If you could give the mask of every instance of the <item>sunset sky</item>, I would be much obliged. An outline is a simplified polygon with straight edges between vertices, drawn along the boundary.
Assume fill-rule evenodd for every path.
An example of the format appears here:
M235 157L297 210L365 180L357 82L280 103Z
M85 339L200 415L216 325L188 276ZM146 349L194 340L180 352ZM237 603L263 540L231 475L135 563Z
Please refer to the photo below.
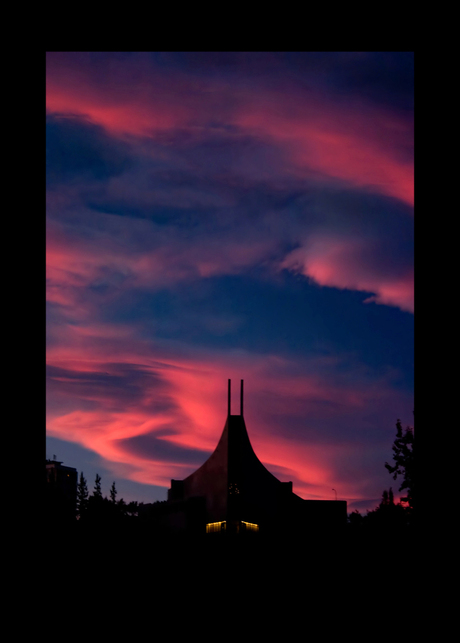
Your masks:
M390 485L399 498L398 486L383 465L391 459L397 419L413 426L413 54L389 52L235 53L185 52L47 53L47 424L46 455L84 472L91 492L98 472L106 496L113 481L125 502L165 500L171 478L182 479L198 468L215 448L226 420L228 378L233 379L233 413L239 413L239 381L245 381L245 418L250 439L258 457L279 480L293 482L293 492L306 499L340 499L348 501L348 511L373 509Z

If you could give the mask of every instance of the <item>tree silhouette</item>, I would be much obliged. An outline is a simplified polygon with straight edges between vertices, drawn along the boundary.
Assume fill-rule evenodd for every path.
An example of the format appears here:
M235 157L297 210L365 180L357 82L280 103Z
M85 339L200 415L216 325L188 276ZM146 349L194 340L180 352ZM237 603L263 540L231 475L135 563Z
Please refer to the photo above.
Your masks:
M95 484L92 495L88 499L88 522L91 524L100 524L105 521L106 508L105 504L109 502L108 500L103 498L101 486L101 477L96 473Z
M406 490L406 497L401 497L401 501L408 503L409 514L413 513L415 502L414 477L414 431L413 427L407 427L403 432L401 422L398 418L396 425L397 429L397 434L392 448L393 454L394 466L385 462L385 467L392 475L395 481L401 475L402 481L399 491Z
M114 481L110 490L110 494L111 502L115 504L116 502L117 491L115 485L115 481Z
M138 516L138 502L136 501L132 501L127 505L126 509L126 513L132 518Z
M348 515L348 523L353 530L360 529L362 528L363 524L364 518L358 510L354 510L351 514Z
M88 505L88 493L87 482L84 476L82 471L80 474L80 479L77 488L77 514L80 519L85 515Z
M95 485L94 489L93 494L94 497L102 500L101 480L101 478L98 473L97 475L96 473Z
M389 491L384 490L382 496L382 500L376 509L367 513L366 519L369 526L382 532L390 532L394 533L404 528L407 524L407 512L401 503L395 504L392 488L390 487Z
M119 507L120 513L120 514L124 515L126 511L126 504L123 498L122 498L118 501L117 506Z
M379 505L379 507L390 506L394 506L394 496L391 486L389 490L390 491L384 490L382 494L382 499Z

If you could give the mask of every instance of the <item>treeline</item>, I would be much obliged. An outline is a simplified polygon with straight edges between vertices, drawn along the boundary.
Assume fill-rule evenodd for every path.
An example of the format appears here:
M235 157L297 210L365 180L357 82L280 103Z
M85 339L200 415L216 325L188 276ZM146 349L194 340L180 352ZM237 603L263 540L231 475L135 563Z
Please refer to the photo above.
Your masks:
M127 503L122 498L117 500L117 491L114 481L111 487L109 498L103 497L101 487L101 477L97 473L93 493L89 495L87 483L83 473L81 471L77 489L76 519L82 524L131 522L138 517L139 503L135 501Z
M383 491L381 501L376 508L364 515L357 510L348 515L348 524L351 531L373 532L378 531L392 531L406 529L414 525L415 519L416 494L414 480L415 476L414 461L414 428L408 426L403 430L401 421L397 420L396 426L397 430L393 446L393 464L385 463L385 467L392 476L394 480L399 479L400 483L399 490L406 494L395 504L392 488Z

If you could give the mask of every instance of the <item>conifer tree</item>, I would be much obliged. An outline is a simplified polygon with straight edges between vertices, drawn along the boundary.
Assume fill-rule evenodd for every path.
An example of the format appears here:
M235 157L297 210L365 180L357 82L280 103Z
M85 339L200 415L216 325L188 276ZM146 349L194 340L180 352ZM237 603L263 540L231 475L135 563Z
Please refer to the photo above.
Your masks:
M115 505L116 501L117 491L115 485L115 481L114 481L110 490L110 496L112 503L114 503Z
M102 500L101 479L101 478L98 473L97 475L96 473L95 485L93 493L93 496L98 499Z
M118 501L117 506L118 510L121 517L125 517L126 516L127 506L123 498L122 498Z
M410 512L414 509L415 500L414 479L414 429L407 426L403 433L401 422L398 418L396 425L397 429L397 434L392 448L393 454L394 466L385 462L385 467L393 476L394 481L399 476L403 479L399 491L406 490L406 496L401 498L401 502L407 502Z
M80 479L77 488L77 514L80 520L85 513L88 505L88 493L87 482L84 476L83 471L80 474Z

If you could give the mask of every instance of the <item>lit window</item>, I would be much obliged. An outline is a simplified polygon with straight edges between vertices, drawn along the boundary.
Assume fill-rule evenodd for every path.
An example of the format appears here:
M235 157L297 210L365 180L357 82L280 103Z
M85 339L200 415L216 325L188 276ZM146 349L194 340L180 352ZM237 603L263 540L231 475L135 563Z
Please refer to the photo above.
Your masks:
M219 522L215 522L206 524L206 533L212 533L216 532L225 531L226 529L226 521L221 521Z

